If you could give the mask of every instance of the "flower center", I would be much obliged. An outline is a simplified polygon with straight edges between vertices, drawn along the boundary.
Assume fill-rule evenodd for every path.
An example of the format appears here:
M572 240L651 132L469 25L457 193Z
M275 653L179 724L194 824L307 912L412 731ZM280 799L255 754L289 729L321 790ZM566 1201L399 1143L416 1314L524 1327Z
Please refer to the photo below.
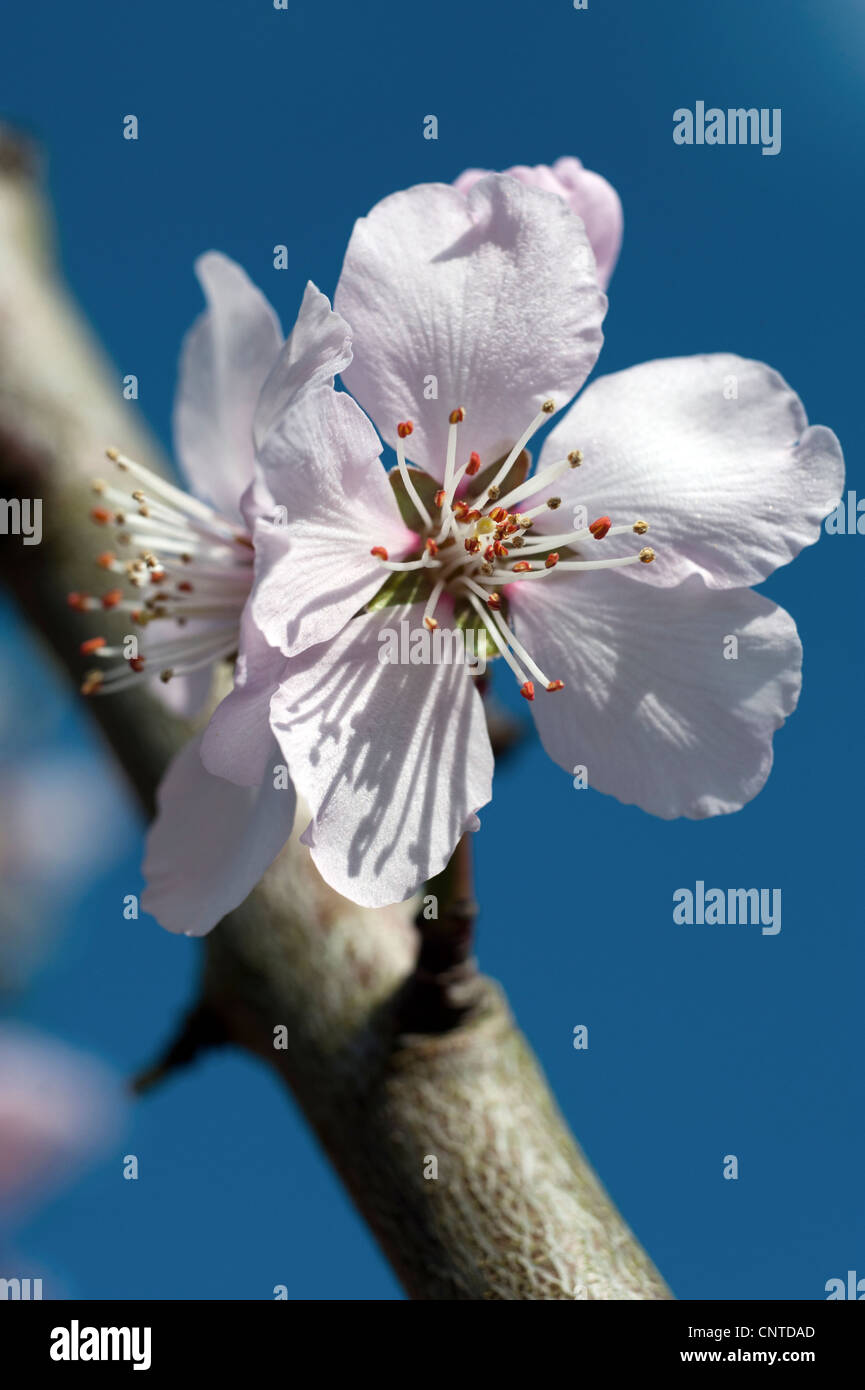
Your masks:
M69 595L69 604L78 611L110 610L127 613L142 635L129 634L118 646L97 635L80 644L82 653L112 664L105 670L88 670L81 685L83 694L113 693L133 683L143 670L159 674L164 683L231 656L237 650L240 616L253 581L253 543L245 530L220 515L217 511L112 449L106 452L119 471L139 484L129 494L98 479L92 485L100 500L90 513L96 525L116 527L115 548L98 556L99 567L122 578L142 593L140 598L128 599L121 588L113 588L100 597L77 593Z
M371 553L378 556L383 567L393 571L430 570L431 587L422 619L430 630L438 625L434 614L444 593L471 609L517 679L524 698L534 700L534 677L549 693L565 688L561 679L549 679L515 635L502 612L508 585L545 579L555 571L592 571L654 561L654 551L648 546L628 556L594 560L580 558L579 544L625 533L645 534L649 525L643 520L617 526L605 515L585 526L555 534L534 533L535 519L561 506L560 497L552 496L525 512L518 509L521 500L547 492L561 476L581 465L584 456L578 449L507 490L502 497L502 487L530 439L554 412L555 404L548 400L476 497L456 497L461 483L481 471L481 459L475 451L461 467L457 468L458 432L467 414L461 406L451 412L442 487L434 494L434 516L422 498L406 462L404 441L414 432L411 420L397 425L397 461L402 484L419 517L420 553L404 560L391 561L384 547L372 546Z

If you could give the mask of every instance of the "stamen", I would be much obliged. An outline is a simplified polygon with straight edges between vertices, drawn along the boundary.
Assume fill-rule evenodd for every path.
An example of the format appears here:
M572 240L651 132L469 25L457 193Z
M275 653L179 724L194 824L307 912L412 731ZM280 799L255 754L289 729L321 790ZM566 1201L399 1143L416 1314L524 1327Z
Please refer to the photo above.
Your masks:
M440 542L446 537L453 524L453 517L451 506L455 491L464 469L460 471L460 475L455 475L457 432L458 426L465 420L465 411L463 407L459 407L450 412L444 483L443 489L436 495L436 501L443 513L443 524L436 539Z
M186 515L194 517L201 521L225 525L225 519L213 508L168 482L157 474L120 453L116 448L106 449L106 454L122 471L130 473L146 482L151 492L172 504L177 510Z
M423 617L423 621L428 630L433 630L439 625L433 615L445 586L445 579L440 579L435 584L426 604Z
M488 491L488 497L498 496L498 488L509 472L512 466L534 434L555 410L555 403L551 400L547 400L543 404L538 414L514 445L493 479Z
M399 562L394 562L381 558L381 567L393 571L411 571L426 567L441 567L441 561L431 558L429 554L425 549L423 557L414 560ZM374 547L371 553L380 555L384 547Z
M493 618L498 616L488 610L471 591L467 589L467 598L481 618L486 628L507 664L520 684L521 689L526 686L531 687L531 683L516 659L512 654L507 643L502 637ZM525 697L531 699L534 691L532 687L532 694Z
M493 620L504 638L510 645L516 654L525 664L535 677L548 689L552 683L543 672L523 645L508 626L499 612L493 610Z
M448 503L453 495L457 434L458 425L465 419L465 410L460 407L451 412L449 419L449 426L444 483L446 498Z
M555 567L556 572L563 570L570 571L591 571L624 567L640 562L649 564L655 559L654 551L647 546L637 554L624 557L594 561L559 561ZM501 570L492 572L491 580L504 584L510 582L545 578L554 571L546 569L535 569L528 573L524 572L516 573L522 567L517 563L511 572ZM526 569L531 570L527 564Z
M236 639L228 643L223 643L221 647L202 656L196 660L187 662L160 672L160 679L165 683L178 676L184 676L204 667L212 664L217 660L229 656L236 650L237 644Z
M599 535L591 526L567 533L547 534L534 534L529 538L531 543L524 551L525 556L543 553L553 546L563 546L592 537L600 539L607 535L614 536L635 531L638 524L641 528L640 534L644 534L648 527L648 523L642 522L635 525L626 525L610 526ZM601 523L597 522L592 525L597 527ZM602 521L609 521L605 517Z
M398 467L405 489L423 522L426 527L432 528L432 520L415 487L406 464L403 440L411 435L413 431L413 423L409 421L398 423L397 430L398 439L396 448Z
M580 451L573 451L564 459L556 462L543 469L538 473L531 476L500 500L500 505L512 511L514 503L541 490L578 465L571 461Z

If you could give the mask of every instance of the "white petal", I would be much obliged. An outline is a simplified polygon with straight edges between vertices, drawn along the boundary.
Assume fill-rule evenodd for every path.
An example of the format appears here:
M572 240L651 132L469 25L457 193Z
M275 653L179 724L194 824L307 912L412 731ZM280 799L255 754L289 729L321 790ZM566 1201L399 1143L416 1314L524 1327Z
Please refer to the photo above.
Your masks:
M531 708L548 755L570 772L586 766L589 785L664 818L703 817L737 810L763 787L772 765L772 735L797 704L801 680L801 648L791 616L751 590L711 591L696 574L670 590L629 582L622 571L564 575L507 589L518 635L550 679L564 679L565 689L552 695L540 689ZM731 637L738 639L738 659L726 659Z
M272 771L257 788L241 787L207 772L201 762L199 738L185 745L169 767L158 794L158 813L149 833L143 872L148 884L141 905L170 931L198 936L206 933L246 898L291 835L296 805L294 787L275 788ZM273 766L281 763L277 746L273 744Z
M253 420L260 391L275 362L283 342L279 322L271 306L238 265L220 253L211 252L197 259L196 270L209 306L187 335L182 350L174 419L176 452L194 492L233 520L240 518L239 499L253 478Z
M301 392L321 386L333 387L334 378L351 362L351 332L344 319L333 311L326 296L310 280L307 284L295 325L262 389L255 414L254 431L256 445L262 445L270 429L293 404Z
M254 532L256 579L251 602L254 618L270 643L292 656L335 635L383 585L390 575L370 549L383 545L392 559L399 559L416 539L400 519L397 503L379 457L381 445L371 425L352 397L321 387L301 394L270 432L261 452L261 466L276 503L284 506L285 523L277 526L260 520Z
M464 666L443 664L418 665L382 663L380 634L386 627L398 634L403 619L421 631L421 606L359 617L332 643L296 658L273 703L274 729L299 792L314 814L303 837L322 876L343 895L365 906L381 906L405 899L446 865L463 831L477 829L476 811L490 799L493 760L481 701Z
M584 167L578 158L562 157L552 166L512 166L502 172L524 183L555 193L566 201L573 212L582 218L596 260L599 285L606 289L619 255L623 232L623 215L621 202L616 191L609 182L600 175ZM454 186L466 194L489 171L469 168L454 181Z
M297 402L312 391L332 390L335 376L351 361L351 339L348 324L332 310L328 298L308 281L294 327L261 390L255 413L253 432L257 452L262 451L274 429L280 429L291 437L290 416ZM268 460L276 466L276 474L267 480L261 467L256 467L253 480L243 497L241 505L244 518L251 531L259 518L273 520L277 504L269 484L275 484L285 506L285 494L290 495L297 462L290 447L278 455L271 450Z
M272 769L274 745L269 720L270 702L285 668L285 659L280 652L268 644L255 623L248 602L242 617L238 659L235 666L233 689L216 708L203 734L201 746L201 759L208 772L244 787L257 787Z
M616 525L646 519L657 562L626 571L630 578L660 585L674 585L689 573L699 572L712 588L756 584L818 538L822 521L834 507L843 485L843 460L837 439L825 426L808 427L802 403L781 377L766 365L725 353L654 361L594 381L547 438L537 467L541 468L579 447L585 460L551 489L564 500L555 515L554 531L575 505L585 505L589 520L608 514ZM597 558L609 553L606 541L596 544Z
M439 479L443 476L450 411L462 405L468 413L460 434L460 463L475 449L486 466L508 451L550 396L561 408L585 380L600 351L606 299L598 288L593 257L583 225L558 197L496 173L479 181L466 196L448 185L422 185L388 197L355 225L334 301L352 327L355 357L342 378L393 446L399 421L413 420L409 456Z

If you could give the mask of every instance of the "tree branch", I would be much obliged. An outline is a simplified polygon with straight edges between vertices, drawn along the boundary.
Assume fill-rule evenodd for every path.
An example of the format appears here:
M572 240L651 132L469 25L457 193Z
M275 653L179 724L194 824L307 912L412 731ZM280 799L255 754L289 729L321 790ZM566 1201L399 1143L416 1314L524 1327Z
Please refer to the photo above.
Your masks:
M164 1058L137 1082L141 1089L214 1042L230 1040L263 1058L287 1083L412 1299L477 1300L665 1299L670 1293L608 1199L566 1127L498 985L477 973L469 952L474 906L465 850L430 892L440 897L440 917L413 921L413 904L373 912L348 903L324 884L295 838L246 903L206 938L200 997ZM43 499L43 543L29 548L8 536L0 544L0 570L31 620L78 682L81 672L78 644L88 632L64 601L67 590L83 588L95 545L89 521L88 475L101 470L102 449L112 443L159 469L160 457L64 289L45 250L48 221L26 151L10 135L0 139L0 493ZM190 732L143 691L92 700L89 706L148 812L167 758Z

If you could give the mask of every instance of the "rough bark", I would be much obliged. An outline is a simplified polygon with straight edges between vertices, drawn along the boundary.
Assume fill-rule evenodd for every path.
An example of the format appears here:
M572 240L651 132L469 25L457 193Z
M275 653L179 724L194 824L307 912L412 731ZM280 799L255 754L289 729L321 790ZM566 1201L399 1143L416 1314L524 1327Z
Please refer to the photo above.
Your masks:
M420 941L411 903L378 912L357 908L324 885L302 846L293 840L258 888L204 943L201 996L163 1059L138 1081L142 1088L207 1047L231 1041L261 1056L287 1083L412 1299L663 1299L672 1296L612 1204L568 1131L498 985L479 974L468 956L460 903L453 906L459 946L443 950L435 936L424 936L420 974L416 970ZM47 245L49 224L29 153L10 134L0 138L0 496L43 498L43 544L25 548L15 536L0 540L0 571L31 620L77 682L82 670L77 644L89 633L86 620L65 605L66 591L86 588L99 539L88 521L88 476L104 471L102 450L113 443L157 469L164 464L60 280ZM188 730L143 691L89 701L89 706L148 812L162 769Z

